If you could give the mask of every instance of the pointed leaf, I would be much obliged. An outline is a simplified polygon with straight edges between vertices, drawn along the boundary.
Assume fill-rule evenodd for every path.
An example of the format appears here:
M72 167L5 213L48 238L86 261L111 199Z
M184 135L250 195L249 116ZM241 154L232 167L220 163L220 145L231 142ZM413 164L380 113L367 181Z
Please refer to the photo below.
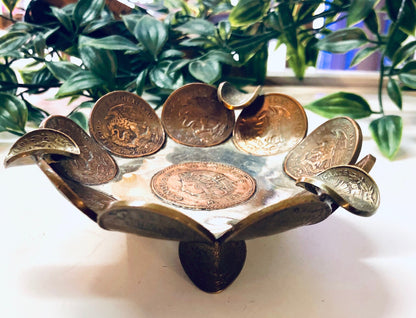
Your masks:
M16 134L21 135L25 133L25 127L28 117L28 111L24 102L19 98L13 95L5 93L0 93L0 131L8 131Z
M236 27L243 27L248 26L264 18L270 6L271 0L240 0L237 4L231 11L229 16L229 20L231 24L231 26Z
M402 119L400 116L391 115L387 116L384 116L371 122L369 128L373 138L378 146L383 155L392 160L396 155L399 149L401 141L403 128Z
M369 46L371 47L366 47L360 50L356 53L351 61L350 66L351 67L355 66L363 61L377 51L377 47L373 47Z
M195 34L203 36L213 36L215 32L215 27L213 23L207 20L200 18L197 18L190 20L175 29L187 34Z
M416 48L416 41L411 41L403 46L398 50L396 52L393 57L392 62L392 66L393 68L399 64L415 54Z
M378 0L352 0L351 5L348 10L347 19L347 25L350 26L355 24L366 18L370 13L371 11L375 6L377 4Z
M57 7L51 6L52 13L64 27L67 31L72 32L73 30L73 26L71 16L68 12L62 9Z
M139 41L152 55L156 59L161 50L165 44L168 38L168 32L166 27L163 23L156 19L147 15L140 18L135 28L134 34Z
M399 28L405 32L409 35L414 35L415 30L416 26L416 9L413 0L386 0L385 2L388 14L392 21L399 24ZM405 1L404 5L402 10L400 10L402 1Z
M399 74L399 78L403 83L404 84L414 89L416 89L416 61L410 61L402 68Z
M140 96L143 94L144 89L148 72L148 68L147 68L140 72L136 79L136 94Z
M5 56L20 57L19 50L30 38L30 34L23 32L9 32L0 37L0 56Z
M355 28L347 28L338 30L331 33L324 38L319 40L316 45L320 50L324 51L328 51L334 53L345 53L351 50L359 47L367 43L368 41L367 37L362 29L354 27Z
M9 12L12 12L14 9L17 3L17 0L2 0L2 1L7 8Z
M365 26L374 34L378 34L379 32L379 20L378 16L375 11L376 10L371 10L369 14L367 16L364 21Z
M81 127L85 130L88 131L88 120L85 114L81 112L73 112L67 117L71 119Z
M61 81L65 81L66 80L75 73L80 71L81 69L79 66L68 61L59 61L57 62L45 62L46 66L54 76L56 78Z
M305 108L325 117L330 118L343 115L356 119L370 116L372 112L369 105L365 99L358 95L352 93L342 92L331 94L324 97L304 106Z
M98 49L115 50L138 51L139 49L137 45L123 36L117 35L106 36L108 37L98 38L88 38L88 41L84 44Z
M392 101L396 104L399 109L402 109L402 97L401 90L399 86L396 81L392 78L389 78L387 85L387 91L388 95Z
M2 65L0 63L0 91L7 93L10 93L11 95L15 95L17 90L17 85L18 81L15 73L12 68L8 67L10 66Z
M103 10L105 4L105 0L77 0L74 10L74 19L76 26L84 26L90 22L98 18Z
M94 88L101 85L105 84L104 80L98 77L92 72L84 70L74 74L65 82L62 85L55 96L57 98L61 98L73 95L77 93L81 93L82 91Z

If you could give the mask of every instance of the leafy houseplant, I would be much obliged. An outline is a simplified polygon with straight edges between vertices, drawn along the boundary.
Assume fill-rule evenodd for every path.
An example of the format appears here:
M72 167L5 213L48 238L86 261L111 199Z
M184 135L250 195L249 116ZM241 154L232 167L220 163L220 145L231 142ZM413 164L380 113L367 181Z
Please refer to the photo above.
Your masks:
M400 116L385 115L382 96L385 81L388 95L398 107L402 108L402 90L416 88L416 61L412 60L416 49L416 41L409 41L415 32L416 20L415 0L386 0L381 9L377 0L336 0L328 1L306 0L267 1L241 0L234 4L229 0L202 0L192 1L174 0L156 1L150 5L137 4L127 14L119 15L108 8L104 0L83 0L61 7L50 6L41 0L33 0L27 10L24 22L15 20L12 13L17 0L2 0L10 13L2 18L13 22L0 40L0 131L7 131L20 135L25 134L28 121L38 123L48 114L28 101L28 95L42 93L52 88L57 89L55 99L69 97L76 106L69 116L85 127L86 120L81 108L91 107L98 98L111 91L124 90L146 95L157 106L175 89L187 83L198 81L213 84L226 80L240 87L251 84L260 84L265 80L268 42L273 39L287 46L287 64L298 78L303 79L307 67L315 65L319 51L343 53L357 48L352 64L357 64L375 52L380 52L379 109L375 112L361 96L345 92L332 94L308 104L305 108L327 117L346 115L357 119L376 114L380 117L371 122L370 130L382 153L392 160L399 149L402 131L402 121ZM382 32L378 22L381 15L387 15L390 23L386 31ZM332 32L329 26L345 18L348 27ZM18 77L14 66L21 60L28 61ZM318 30L311 26L316 18L324 18L324 24ZM366 27L366 31L354 25L362 21ZM324 10L316 11L324 5Z

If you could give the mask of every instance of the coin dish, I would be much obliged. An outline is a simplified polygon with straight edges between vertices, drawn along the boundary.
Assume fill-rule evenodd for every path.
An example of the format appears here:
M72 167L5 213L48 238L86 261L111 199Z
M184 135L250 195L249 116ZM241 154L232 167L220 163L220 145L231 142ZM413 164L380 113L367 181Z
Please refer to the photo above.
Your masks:
M94 128L90 137L65 118L54 116L45 121L42 128L20 138L12 147L4 162L7 167L31 158L63 194L80 210L102 228L151 237L179 241L179 256L185 271L196 286L207 292L218 292L230 285L240 273L246 257L245 240L275 234L301 226L322 222L341 205L355 214L367 216L375 212L379 203L378 187L367 174L376 159L368 155L357 163L362 141L360 127L351 119L344 117L328 121L306 137L307 117L299 103L298 109L289 108L291 113L300 112L293 124L301 128L290 131L297 136L283 152L253 153L240 147L235 138L234 112L224 107L229 116L224 125L226 133L221 135L222 141L211 142L203 130L204 146L197 142L191 146L187 141L199 135L195 132L190 139L178 124L166 129L172 116L163 108L161 122L168 134L158 131L158 118L148 127L135 123L133 128L153 138L151 150L144 155L141 149L138 156L123 155L123 151L114 152L96 136ZM129 116L141 116L123 111L123 104L116 100L118 124L108 131L118 135L124 143L134 139L120 131L121 122L131 128ZM200 83L178 89L180 93L185 91L190 114L196 115L194 107L204 107L199 95L199 104L192 100L192 88L196 87L210 92L216 88ZM338 165L344 165L342 187L332 179L327 182L326 176L337 175L331 172L315 180L314 176ZM271 133L263 123L253 138L261 139L268 134L268 142L277 142L281 136L274 136L280 132L274 126ZM175 180L170 183L162 172L178 167L186 167L184 174L191 184L174 176ZM39 147L40 142L33 135L55 135L57 129L67 142L58 144L50 137L46 139L51 145ZM202 119L189 117L179 123L197 130L201 122L203 127L211 118ZM186 197L175 197L181 190L201 201L194 205L180 204ZM283 95L272 94L258 97L263 101L272 97L278 107ZM356 187L354 196L344 195L351 185L363 182L365 187ZM294 118L281 112L267 111L261 116L279 116ZM256 112L247 117L250 105L241 113L256 124ZM178 107L172 101L180 98L169 98L165 107ZM249 182L240 188L238 179L245 178ZM349 179L349 174L356 170L354 164L362 168ZM181 185L174 191L169 191L169 187L176 183ZM309 169L300 170L307 157ZM163 178L165 183L157 183L155 176ZM280 117L264 122L279 123ZM370 189L372 202L365 200ZM137 101L141 104L140 97L127 95ZM154 114L146 108L147 119ZM163 192L174 195L163 199ZM217 192L214 197L210 192L212 188ZM284 96L285 100L293 101L292 97ZM129 98L125 98L125 104L129 106ZM345 155L330 156L337 152ZM95 123L91 117L90 128ZM191 173L200 168L201 173ZM106 108L113 112L111 104ZM292 138L286 135L283 141ZM165 142L159 142L162 135ZM359 209L365 205L365 212ZM229 128L231 117L233 126ZM234 136L230 135L234 126ZM106 114L100 113L102 119Z

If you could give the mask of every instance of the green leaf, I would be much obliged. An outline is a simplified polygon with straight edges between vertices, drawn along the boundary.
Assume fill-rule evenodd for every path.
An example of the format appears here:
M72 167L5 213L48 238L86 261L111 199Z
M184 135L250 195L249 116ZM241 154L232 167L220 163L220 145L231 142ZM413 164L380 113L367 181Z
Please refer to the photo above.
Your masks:
M229 39L231 35L231 25L229 21L227 20L223 20L219 22L217 26L217 31L218 35L221 40L225 41L229 40Z
M71 96L76 94L81 93L85 90L92 89L105 84L105 81L93 73L89 71L84 70L74 74L64 82L60 88L55 96L57 98L61 98Z
M401 116L390 115L388 116L384 116L371 122L369 128L373 138L378 146L382 154L391 160L395 157L399 149L401 141L402 135L403 125Z
M165 44L168 38L168 32L166 27L163 23L158 20L147 15L141 17L136 26L134 32L136 37L141 44L151 53L156 61L158 55Z
M109 50L99 49L85 45L81 44L79 47L79 52L82 60L85 66L94 73L105 81L109 82L111 85L117 73L117 62L115 54ZM80 43L89 40L85 37L80 37Z
M368 46L358 51L357 51L352 60L351 59L350 67L352 67L360 63L367 58L377 51L377 47Z
M379 34L379 20L378 16L375 11L376 10L371 10L369 14L367 16L364 21L364 23L370 31L374 34Z
M27 43L30 38L30 34L23 32L9 32L0 37L0 56L20 57L19 49L26 43Z
M352 93L344 92L338 92L326 96L304 106L304 108L308 109L324 117L328 118L332 118L338 116L347 116L355 119L364 118L369 116L373 113L369 105L365 99L358 95Z
M355 24L361 21L367 17L375 6L379 0L352 0L350 6L348 10L347 19L347 25L350 26Z
M2 0L2 1L7 8L10 13L13 11L17 3L17 0Z
M410 57L413 56L416 50L416 41L411 41L403 46L398 50L396 52L393 57L392 62L392 66L393 68Z
M148 68L146 68L140 72L136 79L136 94L140 96L143 94L144 89L146 81L147 76L149 71Z
M73 32L73 26L71 16L68 12L62 9L57 7L51 6L52 13L64 27L64 28L70 32Z
M99 38L90 38L82 45L87 45L98 49L132 51L134 52L139 50L138 46L134 43L123 36L117 35L112 35L107 37Z
M164 60L154 67L149 73L149 77L153 84L158 87L169 90L174 90L183 86L184 84L184 78L180 72L169 72L169 67L172 62L170 61Z
M204 36L213 36L215 33L215 27L213 23L207 20L200 18L197 18L190 20L175 29L183 33L188 34L194 34Z
M231 53L222 51L220 50L210 50L210 51L201 57L201 59L208 59L217 61L221 63L226 64L233 66L239 66L240 64L235 60L234 59Z
M387 84L387 91L388 95L392 101L396 104L399 109L402 109L402 97L401 90L398 84L394 79L390 77Z
M25 104L28 110L28 121L35 123L38 127L44 119L50 115L45 111L35 106L26 100L25 99Z
M414 35L415 30L416 26L416 9L413 0L386 0L385 2L388 14L392 21L399 24L399 28L403 31L410 35ZM400 9L402 1L405 1L404 6L401 12ZM400 17L399 15L400 12Z
M399 79L407 86L412 87L410 88L416 89L416 61L411 61L406 64L403 67L400 71L399 75Z
M87 117L84 113L80 112L73 112L67 117L69 118L79 125L82 128L87 131L88 131L88 121Z
M271 1L269 0L240 0L237 4L231 11L229 17L229 21L232 27L245 27L250 25L263 19L270 7Z
M366 35L362 29L354 27L355 28L347 28L338 30L331 33L322 39L317 42L317 48L323 51L328 51L334 53L345 53L353 49L355 49L369 42Z
M294 21L291 8L290 9L289 4L285 3L281 3L278 7L278 19L281 26L281 30L284 30L284 36L286 40L286 44L292 47L294 52L298 51L297 50L298 44L298 39L296 29L294 26Z
M136 14L136 13L134 14L122 15L121 17L124 24L129 32L133 35L135 34L135 29L139 20L140 20L143 15L142 13Z
M26 133L25 128L26 123L28 118L28 111L24 102L19 98L13 95L6 93L0 93L0 131L8 131L15 134L22 135Z
M18 83L16 75L12 68L8 66L4 65L0 65L0 91L11 94L11 95L15 95L17 90L17 83Z
M61 81L65 81L66 80L75 73L79 72L81 69L79 66L68 61L60 61L56 62L45 62L46 67L47 67L54 76L56 78Z
M159 57L161 60L166 59L179 59L184 57L184 52L179 50L173 49L169 49L160 53Z
M210 59L200 59L193 61L189 64L188 69L192 76L201 81L206 83L211 84L218 80L221 76L222 72L220 63L218 61Z
M102 11L104 10L105 0L77 0L74 10L74 19L76 26L83 26L96 19L100 17Z

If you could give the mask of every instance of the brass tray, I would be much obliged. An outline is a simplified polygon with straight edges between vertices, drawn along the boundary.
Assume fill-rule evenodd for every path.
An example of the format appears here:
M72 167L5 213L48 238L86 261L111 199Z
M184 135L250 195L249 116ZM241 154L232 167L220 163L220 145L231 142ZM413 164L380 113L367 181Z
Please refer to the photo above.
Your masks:
M72 202L78 209L104 229L136 234L153 238L179 241L179 256L184 270L195 285L202 290L208 292L219 292L231 284L238 276L244 264L246 256L246 240L275 234L301 226L315 224L324 220L332 214L341 204L348 209L349 199L346 205L342 204L337 192L326 191L324 182L313 177L296 181L284 172L284 162L287 153L268 156L255 156L240 150L233 144L232 137L219 145L202 148L182 145L167 137L162 148L155 153L137 158L123 158L112 156L118 166L118 173L114 179L101 185L86 185L68 179L56 172L51 165L62 156L77 156L79 152L75 144L71 144L71 138L65 139L65 134L51 130L39 129L24 136L13 145L5 161L6 166L25 164L29 161L38 165L60 192ZM175 206L159 199L151 190L150 181L155 174L166 167L184 162L211 162L222 163L233 166L249 174L256 182L256 190L250 199L238 205L223 209L209 210L196 210ZM370 155L355 163L361 147L361 140L359 140L353 161L360 171L370 171L376 159ZM42 133L53 134L46 138L35 139L36 135ZM371 215L377 207L371 213L361 215Z

